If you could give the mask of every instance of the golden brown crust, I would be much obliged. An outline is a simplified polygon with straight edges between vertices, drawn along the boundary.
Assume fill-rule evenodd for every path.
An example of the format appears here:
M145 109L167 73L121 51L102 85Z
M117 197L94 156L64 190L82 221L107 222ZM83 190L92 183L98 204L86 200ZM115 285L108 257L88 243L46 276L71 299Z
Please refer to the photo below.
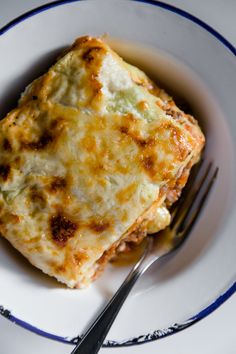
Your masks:
M33 264L71 287L82 285L91 281L98 259L104 264L119 245L125 242L136 242L145 236L148 223L154 216L156 210L165 203L170 203L177 198L188 176L189 170L198 158L204 143L204 137L195 120L177 108L174 102L161 90L154 85L143 73L127 64L100 39L86 36L77 40L49 71L31 84L26 90L17 107L0 122L0 188L0 228L5 237Z

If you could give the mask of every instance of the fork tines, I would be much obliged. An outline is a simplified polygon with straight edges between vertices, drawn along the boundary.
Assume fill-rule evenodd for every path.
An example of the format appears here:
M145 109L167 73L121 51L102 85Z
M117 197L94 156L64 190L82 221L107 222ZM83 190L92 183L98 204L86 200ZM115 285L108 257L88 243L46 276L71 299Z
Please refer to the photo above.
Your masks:
M170 227L177 234L189 233L196 221L199 215L205 204L208 195L216 179L219 169L218 167L214 167L212 162L207 163L206 161L202 160L194 167L188 182L182 193L182 194L177 203L174 205L172 213L172 219Z

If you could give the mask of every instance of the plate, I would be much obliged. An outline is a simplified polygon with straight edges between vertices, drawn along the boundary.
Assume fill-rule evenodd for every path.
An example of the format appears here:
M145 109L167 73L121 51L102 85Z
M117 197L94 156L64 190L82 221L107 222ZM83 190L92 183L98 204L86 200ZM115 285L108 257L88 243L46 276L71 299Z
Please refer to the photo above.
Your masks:
M76 37L86 34L97 35L108 34L107 41L127 60L143 69L155 80L161 83L177 95L185 98L190 105L204 130L207 138L206 156L219 166L219 174L214 188L202 214L190 237L183 247L172 257L153 266L140 280L128 298L108 335L105 346L128 346L159 339L188 327L211 313L236 291L235 277L236 273L235 255L236 243L235 233L236 203L236 161L235 152L236 130L235 107L236 77L236 49L208 25L184 11L163 3L154 1L104 0L96 1L62 1L43 6L20 17L0 30L0 75L1 79L0 96L1 117L14 106L19 95L27 84L46 70L61 50L73 42ZM109 266L101 278L86 290L69 290L35 269L5 241L0 239L0 279L1 283L0 302L0 313L19 325L52 339L75 344L92 320L122 282L130 267Z

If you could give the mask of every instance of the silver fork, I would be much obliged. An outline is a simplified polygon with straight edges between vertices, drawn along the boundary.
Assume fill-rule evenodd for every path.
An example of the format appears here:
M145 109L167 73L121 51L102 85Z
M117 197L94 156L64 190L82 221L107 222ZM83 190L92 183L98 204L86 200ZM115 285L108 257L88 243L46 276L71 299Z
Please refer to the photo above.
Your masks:
M174 252L182 245L189 235L199 215L202 210L208 195L216 179L218 172L218 167L214 168L212 162L208 163L201 161L192 170L191 175L187 184L183 191L181 196L177 203L175 203L171 211L171 221L170 226L163 231L158 233L157 237L150 236L146 238L146 245L144 252L139 260L135 265L126 278L123 283L109 302L94 322L86 332L71 354L96 354L99 350L109 330L124 302L134 285L141 275L157 260Z

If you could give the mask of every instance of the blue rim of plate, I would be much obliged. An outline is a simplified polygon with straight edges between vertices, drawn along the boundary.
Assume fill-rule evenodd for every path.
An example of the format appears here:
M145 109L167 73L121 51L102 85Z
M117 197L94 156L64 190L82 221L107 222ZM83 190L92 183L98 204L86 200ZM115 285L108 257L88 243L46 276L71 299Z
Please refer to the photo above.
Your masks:
M115 347L130 346L150 342L176 333L193 325L213 312L236 292L236 281L227 290L208 306L195 315L183 322L174 324L164 329L155 330L154 332L127 339L123 341L108 340L104 343L103 347ZM204 29L214 37L236 56L236 49L230 42L214 29L206 23L189 13L179 8L160 1L150 0L127 0L155 6L174 13L189 20ZM44 331L16 317L8 310L1 306L0 307L0 314L12 322L41 336L64 343L75 345L77 344L81 337L79 336L72 338L58 336ZM2 35L21 22L37 14L52 8L69 3L78 2L87 0L59 0L54 2L43 5L27 12L13 20L0 29L0 36Z

